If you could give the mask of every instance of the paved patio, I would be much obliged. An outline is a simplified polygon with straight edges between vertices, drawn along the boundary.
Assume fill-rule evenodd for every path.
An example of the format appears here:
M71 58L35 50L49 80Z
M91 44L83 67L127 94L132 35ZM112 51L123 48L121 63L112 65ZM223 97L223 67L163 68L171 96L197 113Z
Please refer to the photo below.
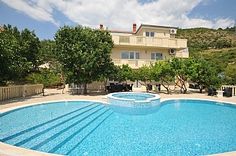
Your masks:
M38 95L30 97L23 98L19 98L5 101L4 102L0 102L0 112L1 112L13 109L13 108L27 105L31 105L37 103L48 101L65 100L95 100L102 101L106 102L105 94L103 93L94 93L86 95L71 95L67 93L63 94L62 95L62 90L53 89L45 90L46 96ZM160 93L161 99L172 98L197 98L202 99L217 100L221 101L235 103L236 105L236 96L232 97L225 97L209 96L208 97L206 93L196 93L180 94L174 93L176 94L170 94ZM133 91L143 91L144 93L144 90L136 89Z

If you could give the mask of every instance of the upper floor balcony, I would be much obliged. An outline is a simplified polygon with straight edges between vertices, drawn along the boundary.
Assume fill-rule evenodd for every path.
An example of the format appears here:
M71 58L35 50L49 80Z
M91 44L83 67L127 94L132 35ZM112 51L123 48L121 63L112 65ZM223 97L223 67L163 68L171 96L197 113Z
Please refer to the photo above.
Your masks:
M157 61L156 60L146 59L130 60L132 59L112 59L112 61L113 61L115 65L122 66L120 65L128 64L131 68L135 69L139 68L143 66L150 66L148 65L153 64Z
M126 36L116 35L112 35L112 38L115 45L128 46L147 46L152 47L169 48L174 48L178 49L187 48L187 39L168 38L151 37L139 36Z

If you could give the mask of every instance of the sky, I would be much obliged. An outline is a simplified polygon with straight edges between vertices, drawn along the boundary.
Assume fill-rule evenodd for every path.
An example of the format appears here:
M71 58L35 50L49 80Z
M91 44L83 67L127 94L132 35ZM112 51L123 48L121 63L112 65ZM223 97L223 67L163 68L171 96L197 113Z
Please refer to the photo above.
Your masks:
M0 25L7 24L17 26L20 30L26 28L33 30L40 39L53 39L56 31L61 27L65 25L75 26L78 25L88 26L92 28L98 28L100 23L112 30L124 30L128 31L132 29L132 24L135 23L139 26L141 24L147 24L178 27L183 28L203 27L210 28L223 28L235 26L236 16L236 0L0 0Z

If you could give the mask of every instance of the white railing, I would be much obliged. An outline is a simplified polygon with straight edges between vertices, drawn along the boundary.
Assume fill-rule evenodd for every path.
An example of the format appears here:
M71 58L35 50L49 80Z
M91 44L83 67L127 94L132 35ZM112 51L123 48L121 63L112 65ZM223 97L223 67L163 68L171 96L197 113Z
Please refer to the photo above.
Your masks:
M152 46L157 47L174 48L187 48L187 39L168 38L153 37L135 36L125 36L113 35L112 38L114 42L115 45L126 45L143 46Z
M0 87L0 101L6 100L14 98L23 97L34 95L42 93L43 89L43 85L41 84L36 84L34 85L20 85L4 87Z
M151 64L155 63L156 62L155 60L147 59L139 59L135 60L129 59L112 59L112 61L113 61L115 65L120 65L127 64L132 68L139 68L145 65L148 66Z

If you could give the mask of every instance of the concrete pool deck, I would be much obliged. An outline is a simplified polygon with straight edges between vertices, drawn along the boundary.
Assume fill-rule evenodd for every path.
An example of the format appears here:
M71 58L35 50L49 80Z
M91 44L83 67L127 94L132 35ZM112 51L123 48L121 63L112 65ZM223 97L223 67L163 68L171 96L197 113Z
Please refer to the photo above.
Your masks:
M8 100L9 101L0 102L0 113L1 113L14 109L26 106L38 104L43 102L52 101L57 101L78 100L94 100L99 101L106 102L105 94L101 94L79 95L61 94L61 90L57 90L53 89L51 90L46 90L46 96L38 95L30 97L18 99ZM232 103L232 104L236 104L236 97L232 97L228 98L224 97L208 96L205 94L196 93L184 94L175 94L167 95L169 94L160 93L159 95L160 95L162 100L169 99L179 99L177 98L186 99L202 99L218 101ZM19 156L24 155L31 156L37 156L56 155L54 154L49 154L45 153L17 147L3 143L0 142L0 156ZM218 156L236 156L236 152L226 152L228 153L216 154L214 155ZM134 90L137 91L141 91L139 90Z

